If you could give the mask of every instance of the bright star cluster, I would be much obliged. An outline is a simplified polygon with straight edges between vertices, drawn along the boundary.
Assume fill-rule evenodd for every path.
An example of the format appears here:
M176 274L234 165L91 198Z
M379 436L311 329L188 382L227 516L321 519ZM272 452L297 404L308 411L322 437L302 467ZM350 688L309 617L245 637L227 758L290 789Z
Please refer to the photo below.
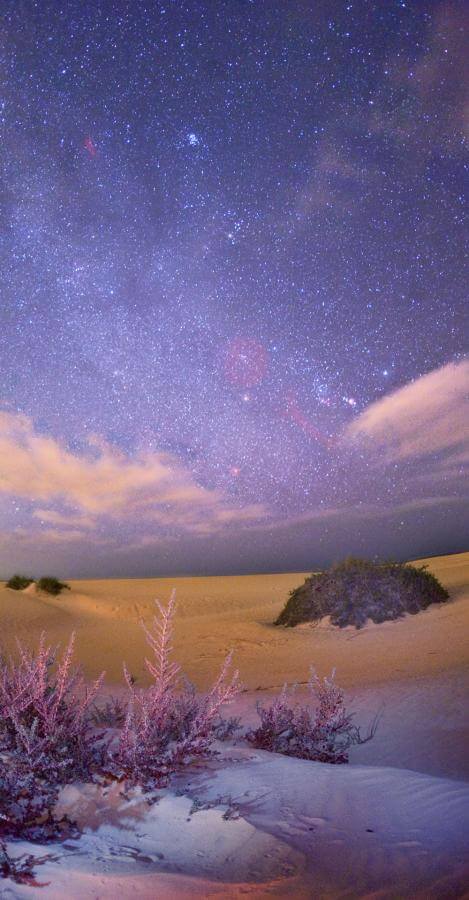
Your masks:
M2 208L1 407L9 417L27 417L35 433L72 459L98 455L103 445L129 463L158 453L192 485L202 513L173 518L170 536L146 516L144 525L107 505L96 535L82 517L100 513L73 493L3 489L0 526L15 546L41 540L41 530L56 517L55 532L39 551L67 575L309 568L349 551L404 556L461 549L460 461L425 483L420 453L379 451L353 427L372 405L413 386L451 363L461 373L466 351L467 275L464 271L469 79L465 59L466 8L455 0L332 2L228 0L166 2L5 0L2 11ZM0 561L5 571L24 558L11 548ZM445 461L449 450L441 440L432 456ZM212 514L210 537L205 534L207 496Z

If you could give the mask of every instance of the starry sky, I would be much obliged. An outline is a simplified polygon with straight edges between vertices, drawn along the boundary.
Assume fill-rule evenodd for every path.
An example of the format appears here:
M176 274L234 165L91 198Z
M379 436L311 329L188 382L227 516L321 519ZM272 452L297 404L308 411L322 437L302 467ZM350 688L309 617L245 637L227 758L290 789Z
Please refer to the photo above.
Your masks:
M468 549L467 464L469 460L465 185L469 128L468 8L464 2L403 0L170 0L166 2L3 0L0 30L1 86L0 577L18 569L74 577L310 570L349 553L399 559Z

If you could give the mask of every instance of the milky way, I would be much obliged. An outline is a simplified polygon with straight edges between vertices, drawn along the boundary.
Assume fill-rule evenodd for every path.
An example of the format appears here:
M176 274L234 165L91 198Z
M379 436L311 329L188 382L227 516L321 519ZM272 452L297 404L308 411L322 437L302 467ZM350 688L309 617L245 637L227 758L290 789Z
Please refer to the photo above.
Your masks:
M466 6L456 2L248 2L43 2L3 0L1 36L1 246L2 274L0 407L4 418L0 488L1 567L46 565L65 575L309 569L348 552L408 557L463 548L467 511L462 490L468 438L461 424L467 392L467 274L464 270L469 76L465 51ZM94 488L76 487L76 465L84 482L100 473ZM116 480L114 500L98 487L107 478Z

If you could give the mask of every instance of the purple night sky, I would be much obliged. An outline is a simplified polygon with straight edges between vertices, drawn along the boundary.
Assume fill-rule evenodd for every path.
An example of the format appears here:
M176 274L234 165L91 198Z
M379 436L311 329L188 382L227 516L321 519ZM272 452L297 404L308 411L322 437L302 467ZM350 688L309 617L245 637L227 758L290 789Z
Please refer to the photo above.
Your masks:
M464 196L469 128L468 6L461 2L195 0L159 2L3 0L1 18L1 173L0 578L19 570L67 577L309 570L351 553L369 556L408 558L467 549L469 503L464 477L469 457L466 237Z

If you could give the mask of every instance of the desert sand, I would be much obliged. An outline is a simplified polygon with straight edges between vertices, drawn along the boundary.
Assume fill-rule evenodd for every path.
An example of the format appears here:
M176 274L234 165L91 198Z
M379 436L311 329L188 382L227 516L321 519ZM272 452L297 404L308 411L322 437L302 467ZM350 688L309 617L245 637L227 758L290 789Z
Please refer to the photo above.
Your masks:
M106 669L106 690L120 690L122 658L143 685L145 644L138 620L152 617L155 597L166 602L173 587L178 595L174 656L199 689L206 688L231 648L245 689L226 713L241 714L245 724L255 721L255 703L272 695L284 682L297 683L300 698L312 664L321 676L335 669L359 724L366 725L379 712L379 727L372 742L353 749L350 766L323 765L253 750L240 739L220 746L220 759L184 772L184 779L163 793L161 801L149 810L137 795L129 802L113 789L103 798L101 787L66 787L61 803L84 828L83 837L57 850L57 858L38 869L38 879L51 883L43 889L0 883L0 896L57 898L271 896L322 898L469 898L469 780L467 692L468 685L469 553L424 560L451 593L449 602L394 622L340 630L327 623L284 630L271 625L289 593L308 573L207 578L71 581L72 590L55 598L36 593L34 586L21 593L0 587L1 646L11 650L16 636L31 645L44 629L52 643L64 643L73 629L77 636L77 656L89 678ZM26 850L40 856L48 851L30 845L10 844L12 856ZM210 807L190 814L194 796ZM237 819L226 821L222 816L235 803Z
M122 662L124 658L133 675L145 683L145 641L140 624L141 618L147 621L155 614L154 598L166 602L174 587L177 595L177 612L174 644L176 657L191 680L202 690L213 679L227 653L232 650L245 687L250 690L266 689L307 679L309 667L314 664L319 674L327 674L334 666L344 687L383 683L391 680L422 677L465 668L468 658L467 638L469 581L469 553L423 560L451 592L452 602L445 605L435 605L417 616L378 625L370 623L363 629L302 626L292 629L277 628L272 623L282 608L290 590L302 582L308 573L190 578L69 581L72 590L55 597L37 592L34 585L19 593L0 587L0 622L2 646L12 647L17 636L27 644L35 645L40 631L45 630L51 643L65 643L71 631L76 631L78 656L88 678L94 677L105 669L108 684L122 683Z

